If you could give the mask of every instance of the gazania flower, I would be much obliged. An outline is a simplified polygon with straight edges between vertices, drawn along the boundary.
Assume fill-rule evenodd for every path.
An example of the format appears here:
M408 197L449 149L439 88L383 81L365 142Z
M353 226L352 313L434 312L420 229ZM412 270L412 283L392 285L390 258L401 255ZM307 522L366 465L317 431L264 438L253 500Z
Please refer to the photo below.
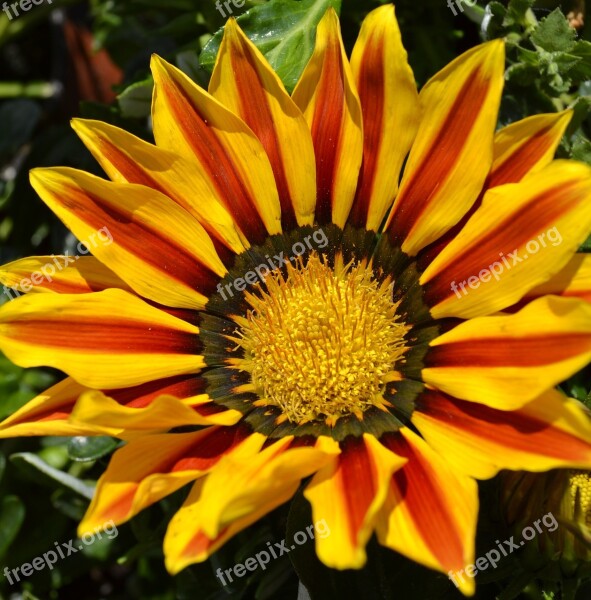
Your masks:
M495 132L504 71L503 43L497 40L471 49L432 78L418 95L391 5L368 15L349 63L343 48L336 14L331 9L319 24L314 52L290 98L268 63L230 19L207 92L161 58L153 57L155 147L117 128L99 122L75 120L73 126L113 182L67 168L35 169L30 176L35 190L81 241L107 230L113 242L94 244L92 257L83 257L0 310L0 350L21 367L45 365L63 370L69 376L1 424L2 436L112 434L130 442L114 454L79 530L88 532L112 519L119 524L186 484L196 482L170 525L163 544L170 573L207 558L229 538L293 496L303 480L315 521L325 519L332 534L315 541L319 558L331 568L360 568L366 560L365 545L374 531L381 544L433 569L456 572L473 562L478 503L477 478L490 478L503 468L542 471L557 467L591 467L591 428L584 414L552 388L585 365L591 355L590 261L575 253L591 229L591 172L584 164L551 160L571 112L534 116ZM21 280L52 259L39 257L6 265L2 271L3 283ZM465 594L474 591L470 576L460 583Z
M510 472L503 475L503 510L506 522L519 537L524 528L545 514L553 515L555 525L526 545L519 559L523 567L545 580L561 581L567 579L575 580L587 576L591 573L591 479L589 471L565 469L558 469L543 473Z

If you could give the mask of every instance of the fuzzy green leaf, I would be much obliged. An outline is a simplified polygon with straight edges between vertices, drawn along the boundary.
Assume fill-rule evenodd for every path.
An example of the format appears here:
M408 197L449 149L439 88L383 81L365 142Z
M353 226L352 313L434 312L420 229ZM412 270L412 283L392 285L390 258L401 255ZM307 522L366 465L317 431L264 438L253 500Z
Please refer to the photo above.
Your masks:
M559 9L556 9L541 21L533 33L531 37L532 42L541 48L549 52L568 52L574 48L576 33L569 25L564 15Z

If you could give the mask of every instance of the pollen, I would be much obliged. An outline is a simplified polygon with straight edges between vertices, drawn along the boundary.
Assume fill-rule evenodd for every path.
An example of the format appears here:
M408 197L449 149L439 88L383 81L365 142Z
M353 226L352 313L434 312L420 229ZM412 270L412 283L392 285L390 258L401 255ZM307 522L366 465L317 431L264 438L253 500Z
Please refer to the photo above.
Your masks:
M406 350L406 335L410 329L397 313L399 304L392 300L392 282L389 278L379 281L366 261L353 266L336 257L334 267L329 266L313 253L305 265L299 260L287 266L286 273L273 272L255 293L246 293L246 299L252 308L245 316L236 318L240 328L234 340L244 349L244 358L235 366L250 373L253 388L259 397L256 405L279 407L283 413L280 419L300 424L312 421L323 421L332 426L339 418L354 415L361 420L365 411L374 406L384 411L391 405L383 396L386 383L402 379L396 366L403 363Z

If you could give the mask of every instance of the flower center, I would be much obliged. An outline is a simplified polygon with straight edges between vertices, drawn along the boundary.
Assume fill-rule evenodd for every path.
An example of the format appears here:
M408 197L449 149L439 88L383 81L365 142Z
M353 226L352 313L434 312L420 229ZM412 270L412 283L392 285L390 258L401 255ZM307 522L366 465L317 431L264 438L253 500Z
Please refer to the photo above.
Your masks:
M299 424L320 419L333 426L340 417L355 415L361 420L367 408L376 407L386 410L391 404L382 396L386 383L402 379L396 366L402 359L407 349L405 336L410 329L397 314L398 303L392 301L391 278L377 281L366 260L354 266L336 258L334 267L330 267L313 253L304 266L302 259L287 265L286 273L274 272L265 279L265 292L259 287L259 294L246 293L246 300L252 308L245 317L235 318L240 327L236 341L245 350L239 368L249 372L254 390L260 398L255 405L280 407L284 419Z

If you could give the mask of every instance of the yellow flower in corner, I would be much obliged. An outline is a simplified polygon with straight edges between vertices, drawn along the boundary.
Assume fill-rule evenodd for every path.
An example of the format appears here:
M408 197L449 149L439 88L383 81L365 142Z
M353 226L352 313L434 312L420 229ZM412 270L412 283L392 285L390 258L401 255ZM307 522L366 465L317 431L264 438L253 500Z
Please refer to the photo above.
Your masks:
M344 51L336 13L330 9L319 24L314 52L291 96L233 19L228 22L208 92L158 56L152 60L154 146L103 122L76 119L72 125L112 181L67 168L34 169L30 181L43 200L81 241L103 229L112 239L0 309L0 350L21 367L51 366L69 376L0 424L0 435L115 435L129 442L112 456L79 531L87 532L111 520L119 525L180 487L195 482L184 504L171 521L163 544L170 573L205 559L234 535L292 497L303 480L315 521L325 519L332 534L315 540L318 557L336 570L364 566L366 542L375 532L380 543L426 566L447 573L473 563L478 504L477 479L490 478L501 469L591 468L591 427L585 415L553 387L586 365L591 356L591 261L575 252L591 230L591 171L586 165L551 159L571 116L570 111L527 118L495 132L504 73L504 45L498 40L475 47L452 62L417 92L391 4L375 10L366 18L349 62ZM52 259L38 256L1 267L2 284L14 283ZM475 591L472 577L461 582L465 594Z

